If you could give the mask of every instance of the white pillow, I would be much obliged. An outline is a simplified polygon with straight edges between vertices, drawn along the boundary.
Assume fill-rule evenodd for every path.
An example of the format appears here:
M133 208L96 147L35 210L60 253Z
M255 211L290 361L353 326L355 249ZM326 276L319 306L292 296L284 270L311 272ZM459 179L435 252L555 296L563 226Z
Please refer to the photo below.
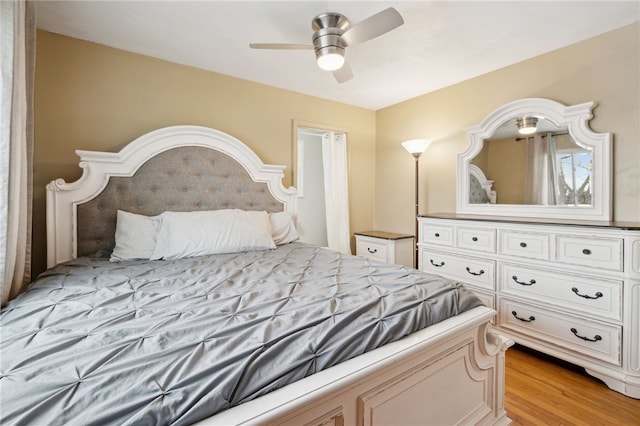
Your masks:
M151 259L174 259L204 255L273 249L275 245L271 236L268 214L264 211L245 211L237 209L223 209L225 210L185 212L164 212L159 217L159 224L155 249Z
M115 246L109 261L115 262L125 260L149 259L153 253L156 245L157 222L156 217L149 217L124 211L118 210L115 237Z
M270 213L269 217L271 228L271 235L276 245L281 245L296 241L299 239L299 235L296 229L291 216L289 212L284 211L282 212Z

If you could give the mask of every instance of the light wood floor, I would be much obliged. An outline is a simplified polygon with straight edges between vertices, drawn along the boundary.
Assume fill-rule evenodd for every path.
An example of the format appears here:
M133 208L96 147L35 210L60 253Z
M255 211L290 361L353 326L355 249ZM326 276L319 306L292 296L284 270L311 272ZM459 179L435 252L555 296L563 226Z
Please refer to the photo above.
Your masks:
M556 426L583 425L587 426L604 425L608 426L621 425L640 425L640 400L630 398L609 389L600 381L588 375L579 368L515 345L506 352L506 386L505 405L508 416L512 419L514 426L527 425L543 425Z

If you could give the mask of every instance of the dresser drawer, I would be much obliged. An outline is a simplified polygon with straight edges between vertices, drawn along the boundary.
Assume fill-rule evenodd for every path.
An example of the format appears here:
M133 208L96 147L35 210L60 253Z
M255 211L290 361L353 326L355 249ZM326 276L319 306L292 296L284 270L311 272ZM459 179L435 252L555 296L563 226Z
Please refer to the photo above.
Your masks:
M621 365L621 327L566 315L542 308L532 306L507 299L501 299L499 309L499 326L508 329L555 344L570 350L617 365Z
M496 229L487 229L467 227L459 227L456 232L456 246L461 248L491 253L496 253Z
M495 274L495 262L491 260L462 256L430 250L423 252L422 265L422 270L430 272L460 281L464 283L469 283L490 290L494 290Z
M451 226L440 224L436 224L429 222L422 222L421 224L422 228L420 233L422 242L446 246L453 246L454 238L454 228Z
M559 235L556 240L557 244L557 260L564 263L587 266L618 271L621 271L623 266L623 240L614 238L591 238Z
M570 309L579 311L587 315L597 316L611 320L622 321L621 303L623 294L623 285L621 281L571 274L566 274L535 268L529 268L513 264L500 263L498 276L500 289L502 294L509 294L539 302L546 301Z
M499 254L544 260L549 260L549 234L543 234L501 230L499 233Z
M388 248L386 243L382 240L371 238L357 236L356 241L356 255L382 261L387 263L388 255Z

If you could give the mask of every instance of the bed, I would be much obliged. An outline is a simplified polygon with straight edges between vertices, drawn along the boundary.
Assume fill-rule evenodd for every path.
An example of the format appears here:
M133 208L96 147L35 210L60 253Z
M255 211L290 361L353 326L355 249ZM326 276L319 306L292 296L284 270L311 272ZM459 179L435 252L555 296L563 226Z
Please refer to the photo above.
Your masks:
M172 126L143 135L117 153L77 151L83 173L77 182L52 181L47 188L47 229L48 269L20 296L6 304L0 316L0 403L2 424L194 424L213 425L254 424L327 425L509 424L504 408L504 352L513 342L491 331L493 312L460 284L416 270L343 254L296 240L296 190L282 186L283 166L266 165L245 144L224 132L196 126Z

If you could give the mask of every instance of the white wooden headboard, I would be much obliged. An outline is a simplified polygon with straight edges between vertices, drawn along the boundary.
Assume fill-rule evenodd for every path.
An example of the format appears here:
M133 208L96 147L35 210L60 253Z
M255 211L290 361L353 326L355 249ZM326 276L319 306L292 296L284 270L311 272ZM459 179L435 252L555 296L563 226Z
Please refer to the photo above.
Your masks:
M67 183L61 178L47 184L47 267L79 256L93 253L96 249L113 248L116 213L119 209L141 214L154 215L166 211L211 210L222 208L240 208L246 210L288 211L296 219L296 192L294 188L285 188L282 183L284 166L264 164L246 144L223 132L201 126L173 126L153 131L134 140L117 153L77 150L83 174L76 182Z

